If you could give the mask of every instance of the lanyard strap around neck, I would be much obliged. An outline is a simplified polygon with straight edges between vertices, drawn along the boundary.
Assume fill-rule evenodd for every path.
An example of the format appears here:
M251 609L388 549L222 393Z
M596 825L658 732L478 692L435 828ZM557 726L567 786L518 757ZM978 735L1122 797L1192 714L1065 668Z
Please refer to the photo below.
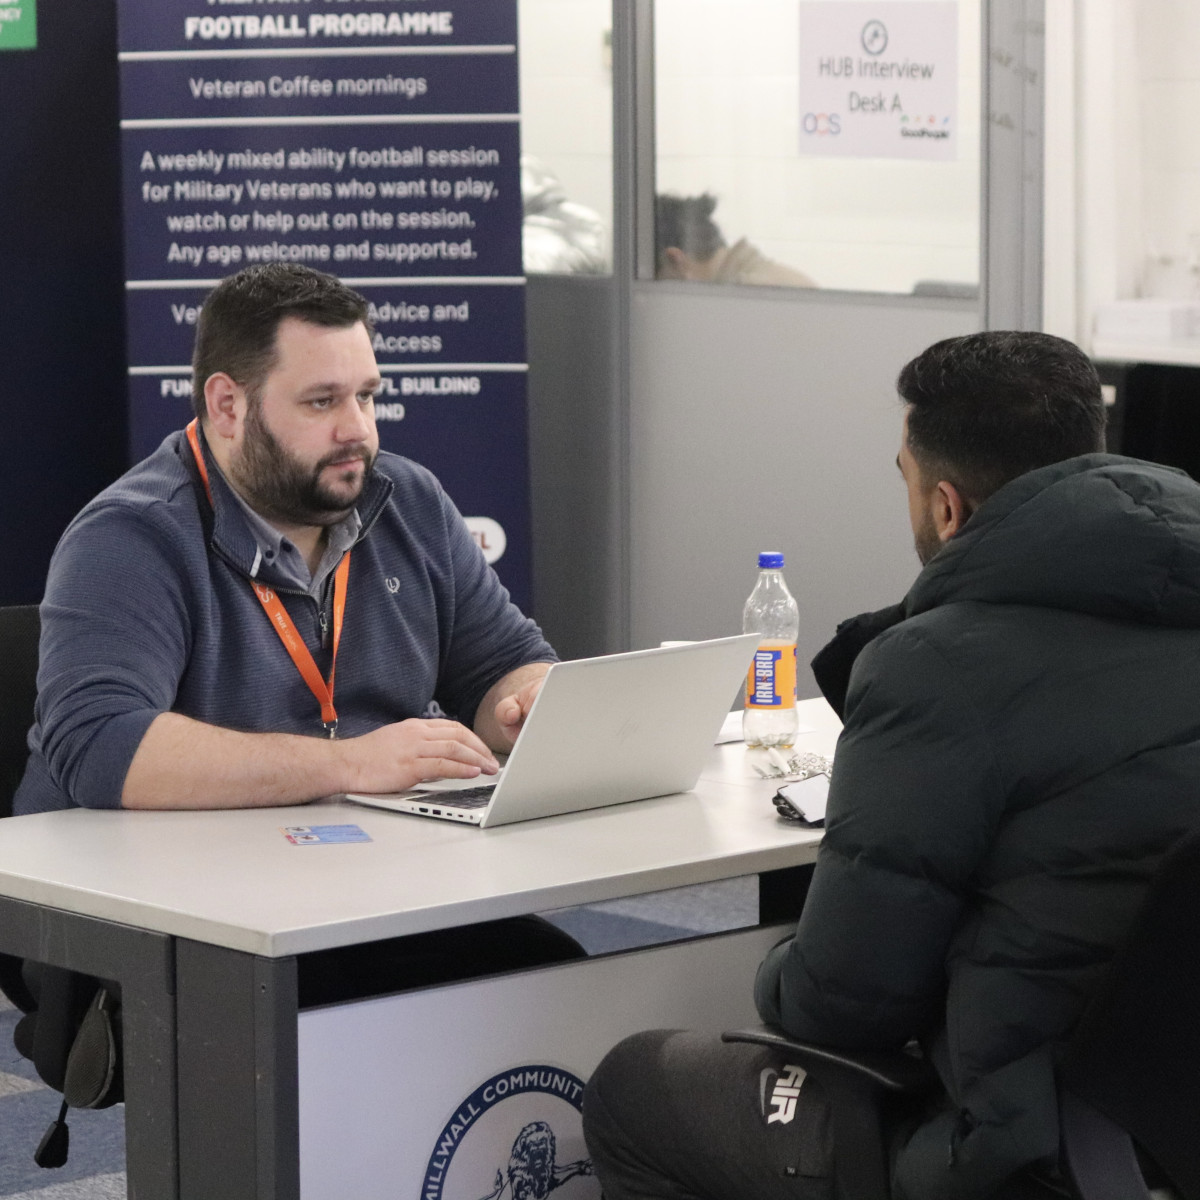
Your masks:
M320 705L322 721L330 737L336 737L338 720L333 701L337 655L343 623L348 584L350 554L347 550L335 571L332 634L332 659L328 682L323 678L307 646L296 630L292 621L274 590L252 580L251 586L294 664ZM211 507L212 491L200 444L197 419L193 419L185 430Z

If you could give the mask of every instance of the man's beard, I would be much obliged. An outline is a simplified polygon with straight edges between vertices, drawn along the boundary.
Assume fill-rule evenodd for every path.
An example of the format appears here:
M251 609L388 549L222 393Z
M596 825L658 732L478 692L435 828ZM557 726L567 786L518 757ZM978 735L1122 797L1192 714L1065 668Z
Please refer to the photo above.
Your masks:
M240 453L231 465L234 480L251 506L265 518L302 526L330 526L345 518L356 505L376 457L364 441L332 452L310 466L297 459L284 448L263 420L259 403L251 400L246 416L244 437ZM323 484L321 478L323 470L332 464L357 456L364 464L362 483L348 500Z
M926 509L921 526L914 532L914 545L920 562L923 568L942 548L943 544L938 535L931 513Z

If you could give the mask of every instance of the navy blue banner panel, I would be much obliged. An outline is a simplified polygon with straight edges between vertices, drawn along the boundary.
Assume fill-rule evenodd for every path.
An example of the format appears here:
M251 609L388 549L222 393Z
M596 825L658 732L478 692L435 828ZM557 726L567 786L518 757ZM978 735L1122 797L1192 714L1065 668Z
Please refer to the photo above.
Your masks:
M139 459L190 418L192 336L200 304L217 280L255 262L298 262L335 274L364 293L371 305L375 352L384 382L375 411L383 448L407 455L436 472L517 603L529 608L531 575L515 0L453 0L427 9L407 0L118 0L131 453Z
M51 553L64 528L82 506L126 468L125 361L118 164L117 39L115 5L107 0L43 0L36 12L36 43L8 49L0 36L0 432L0 509L4 522L4 570L0 575L0 606L41 601ZM31 5L21 4L25 19L33 21ZM0 17L15 10L0 3Z

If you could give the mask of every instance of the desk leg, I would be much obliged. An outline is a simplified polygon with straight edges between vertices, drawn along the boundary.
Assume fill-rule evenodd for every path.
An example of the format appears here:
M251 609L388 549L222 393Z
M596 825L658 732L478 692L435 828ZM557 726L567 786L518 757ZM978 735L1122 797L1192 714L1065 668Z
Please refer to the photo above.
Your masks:
M131 1200L177 1200L177 1179L174 987L171 937L0 896L0 951L117 982L121 989L125 1092L125 1115L128 1194Z
M263 958L179 938L176 948L180 1156L180 1200L297 1200L299 1193L299 1142L296 960Z
M128 1200L159 1200L163 1197L178 1198L178 1161L175 1054L175 1026L174 995L166 996L158 984L156 964L152 963L150 971L127 958L122 975L122 1016L127 1178Z

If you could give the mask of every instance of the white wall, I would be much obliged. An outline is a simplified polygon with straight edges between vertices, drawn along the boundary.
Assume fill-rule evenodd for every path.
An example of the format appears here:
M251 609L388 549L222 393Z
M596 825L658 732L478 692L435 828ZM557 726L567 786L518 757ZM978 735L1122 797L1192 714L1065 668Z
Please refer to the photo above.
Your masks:
M519 0L518 14L523 153L537 157L558 175L571 201L587 206L599 214L612 238L612 83L609 47L612 0Z
M1079 291L1078 248L1079 244L1078 175L1080 158L1077 50L1077 29L1074 0L1049 0L1046 6L1045 77L1043 255L1043 330L1076 341L1079 328Z
M1142 169L1141 188L1143 273L1142 284L1146 294L1196 298L1200 281L1200 5L1194 0L1139 0L1136 6L1137 36L1137 65Z
M1108 301L1143 297L1200 299L1200 125L1195 118L1200 109L1200 5L1193 0L1074 0L1077 146L1078 286L1077 327L1080 344L1091 347L1096 308ZM1067 165L1047 162L1061 179ZM1071 0L1051 0L1062 6Z

